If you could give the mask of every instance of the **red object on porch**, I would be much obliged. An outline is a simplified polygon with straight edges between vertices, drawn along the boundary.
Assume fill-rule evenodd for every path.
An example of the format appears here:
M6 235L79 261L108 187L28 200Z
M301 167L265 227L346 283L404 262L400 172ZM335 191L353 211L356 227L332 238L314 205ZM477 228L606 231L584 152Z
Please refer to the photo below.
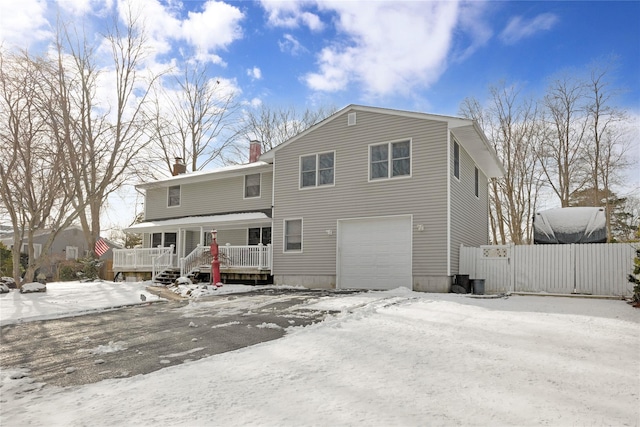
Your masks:
M212 237L210 249L212 257L211 270L211 285L216 286L222 286L221 280L220 269L219 253L219 249L217 241L217 230L212 230Z

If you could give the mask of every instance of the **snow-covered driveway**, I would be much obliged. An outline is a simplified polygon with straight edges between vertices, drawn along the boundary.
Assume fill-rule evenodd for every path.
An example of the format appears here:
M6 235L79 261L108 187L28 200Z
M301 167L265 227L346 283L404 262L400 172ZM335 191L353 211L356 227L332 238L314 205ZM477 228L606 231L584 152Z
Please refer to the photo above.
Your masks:
M10 372L2 371L2 425L65 425L232 426L241 425L280 426L325 425L558 425L636 425L640 424L640 312L621 301L514 296L507 299L475 299L455 294L424 294L400 290L320 299L310 302L307 308L341 310L340 314L312 326L290 328L284 338L130 378L109 380L74 388L35 387L27 378L9 380ZM21 387L37 390L20 393Z

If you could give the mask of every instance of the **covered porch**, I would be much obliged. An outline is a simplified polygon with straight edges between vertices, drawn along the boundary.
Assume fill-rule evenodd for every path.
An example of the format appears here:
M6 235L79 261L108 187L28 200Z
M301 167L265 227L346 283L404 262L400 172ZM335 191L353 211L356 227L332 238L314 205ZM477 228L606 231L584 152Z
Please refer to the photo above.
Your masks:
M143 248L113 250L113 271L125 275L150 274L152 279L171 269L173 275L187 276L197 274L206 275L210 273L211 260L210 247L212 230L217 230L217 240L220 250L221 271L226 278L251 280L252 275L257 275L263 278L270 276L272 263L271 234L272 219L264 212L247 212L230 214L191 217L143 222L130 227L125 231L143 234Z

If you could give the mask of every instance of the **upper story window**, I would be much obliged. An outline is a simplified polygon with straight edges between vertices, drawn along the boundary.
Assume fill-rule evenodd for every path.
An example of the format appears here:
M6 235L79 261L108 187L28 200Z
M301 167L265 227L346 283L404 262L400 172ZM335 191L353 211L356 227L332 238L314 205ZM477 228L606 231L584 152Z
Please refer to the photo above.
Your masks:
M168 207L175 207L180 206L181 193L181 189L179 185L175 186L172 186L168 188Z
M474 186L475 196L478 197L479 195L479 172L477 167L475 167L474 174Z
M410 176L411 172L411 140L402 141L371 145L369 154L370 162L370 180Z
M459 179L460 177L460 154L459 145L455 140L454 143L454 176Z
M335 152L330 152L324 153L303 156L300 159L300 188L314 187L326 185L334 185Z
M261 174L257 174L245 175L245 183L244 198L260 197L261 191L260 192L261 182Z

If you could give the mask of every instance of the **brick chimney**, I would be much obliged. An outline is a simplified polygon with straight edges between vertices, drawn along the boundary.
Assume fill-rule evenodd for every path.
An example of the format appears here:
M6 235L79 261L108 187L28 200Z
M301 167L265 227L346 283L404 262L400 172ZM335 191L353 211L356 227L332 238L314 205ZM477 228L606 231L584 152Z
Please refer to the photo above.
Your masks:
M173 170L172 175L175 176L177 175L186 173L186 166L182 158L180 157L176 157L175 159L175 163L173 166Z
M253 163L257 161L262 153L261 152L262 147L261 146L261 142L257 140L254 140L250 141L250 148L249 163Z

